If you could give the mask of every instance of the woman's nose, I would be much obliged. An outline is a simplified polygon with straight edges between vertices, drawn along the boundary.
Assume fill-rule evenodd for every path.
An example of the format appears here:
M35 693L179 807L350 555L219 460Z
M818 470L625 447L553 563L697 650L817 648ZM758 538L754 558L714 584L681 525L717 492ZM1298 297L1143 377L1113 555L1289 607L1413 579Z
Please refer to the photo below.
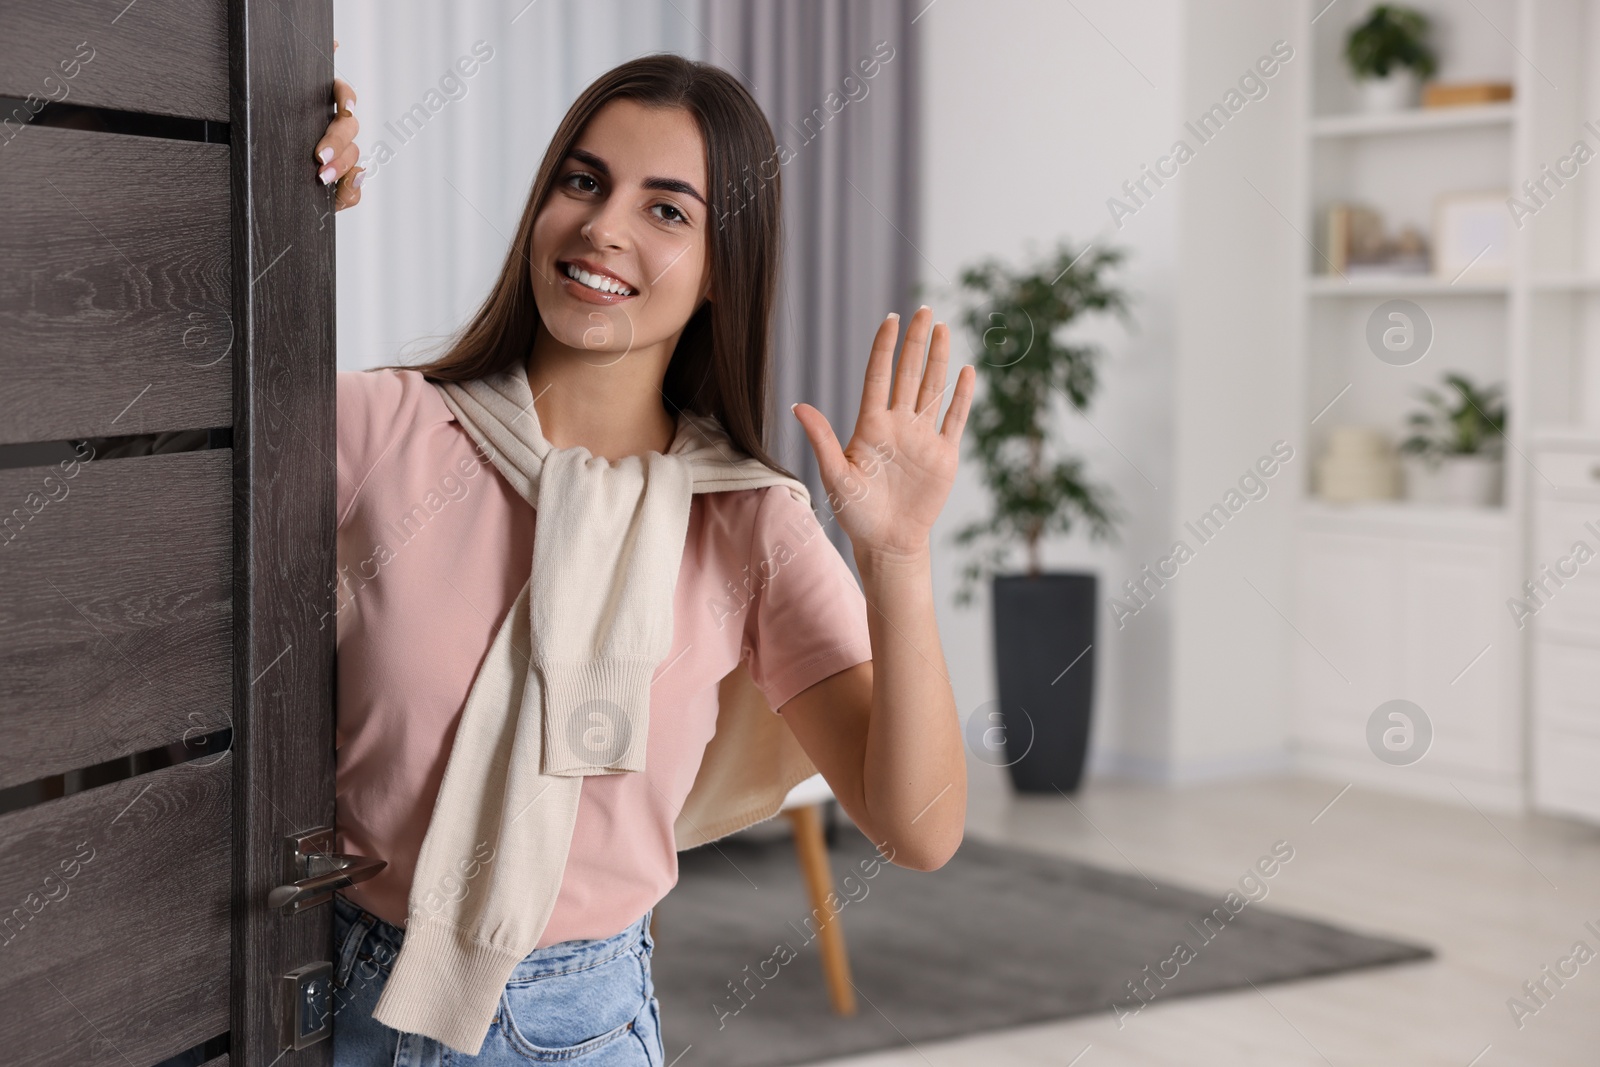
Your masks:
M619 249L625 245L624 223L608 203L599 207L580 230L581 235L597 248Z

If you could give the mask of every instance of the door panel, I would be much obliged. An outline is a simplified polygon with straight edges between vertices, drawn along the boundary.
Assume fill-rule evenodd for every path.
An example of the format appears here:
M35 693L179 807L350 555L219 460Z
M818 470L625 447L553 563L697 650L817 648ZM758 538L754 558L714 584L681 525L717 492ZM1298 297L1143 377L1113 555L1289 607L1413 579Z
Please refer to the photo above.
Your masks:
M48 3L5 2L0 19L6 30L0 37L0 96L36 97L57 102L138 112L226 120L229 114L227 5L216 0L163 0L138 13L129 0L52 0Z
M227 426L232 422L231 361L230 151L228 145L28 125L0 149L0 209L6 221L4 242L0 242L0 380L0 443Z
M0 108L0 492L0 940L0 1062L38 1065L321 1067L332 1061L329 1042L288 1050L286 974L331 959L331 906L291 914L267 907L269 892L292 878L285 840L333 824L333 588L335 573L333 192L316 182L311 151L331 115L332 12L330 0L0 3L0 95L35 95L22 109ZM82 42L94 50L45 102L39 82Z
M5 967L0 969L0 1044L6 1063L24 1067L151 1064L228 1029L231 761L226 752L76 794L54 802L0 816L0 900L8 910L2 915Z
M0 731L0 789L184 739L204 736L229 725L232 678L232 456L227 448L134 458L100 458L87 443L78 458L62 465L0 471L0 500L20 502L0 536L6 566L0 568Z

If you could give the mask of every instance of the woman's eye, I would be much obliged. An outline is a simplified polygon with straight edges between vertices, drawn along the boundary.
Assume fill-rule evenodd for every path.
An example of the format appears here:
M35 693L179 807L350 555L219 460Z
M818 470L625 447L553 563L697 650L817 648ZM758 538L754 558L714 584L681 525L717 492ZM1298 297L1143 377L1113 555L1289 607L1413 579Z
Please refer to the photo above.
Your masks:
M582 188L581 191L589 192L598 187L598 183L591 175L581 172L575 172L566 178L567 183L586 182L592 183L593 188Z
M664 211L673 213L672 215L663 219L666 221L676 223L682 223L688 221L686 216L674 205L666 203L656 205L656 207Z

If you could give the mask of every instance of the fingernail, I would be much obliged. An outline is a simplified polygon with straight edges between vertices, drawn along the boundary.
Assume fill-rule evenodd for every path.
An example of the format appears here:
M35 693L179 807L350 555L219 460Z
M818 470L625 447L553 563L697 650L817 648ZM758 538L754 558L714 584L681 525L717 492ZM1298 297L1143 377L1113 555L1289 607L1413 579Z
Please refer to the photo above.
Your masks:
M343 102L343 106L346 111L353 111L353 107L355 102L353 99L347 99Z
M919 312L923 310L929 310L929 306L925 304L918 307Z
M792 403L790 409L793 414L798 405L798 402Z
M887 317L888 319L895 320L899 319L898 313L891 312Z
M327 185L333 182L335 175L334 169L330 166L320 171L318 176L323 185Z
M364 181L365 175L364 169L359 169L352 179L351 186L354 189L359 189Z
M329 146L322 149L317 156L318 161L324 164L330 163L334 153L332 147Z

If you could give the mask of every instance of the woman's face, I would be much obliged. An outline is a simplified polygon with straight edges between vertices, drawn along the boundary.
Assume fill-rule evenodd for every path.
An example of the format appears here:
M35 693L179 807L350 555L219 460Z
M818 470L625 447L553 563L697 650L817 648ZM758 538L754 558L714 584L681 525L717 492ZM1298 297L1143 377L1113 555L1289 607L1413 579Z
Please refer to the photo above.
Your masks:
M572 348L621 354L668 342L668 354L689 318L709 293L708 222L705 147L698 125L687 109L647 107L629 99L615 99L597 111L558 168L556 182L534 221L531 254L535 302L545 327L556 340Z

